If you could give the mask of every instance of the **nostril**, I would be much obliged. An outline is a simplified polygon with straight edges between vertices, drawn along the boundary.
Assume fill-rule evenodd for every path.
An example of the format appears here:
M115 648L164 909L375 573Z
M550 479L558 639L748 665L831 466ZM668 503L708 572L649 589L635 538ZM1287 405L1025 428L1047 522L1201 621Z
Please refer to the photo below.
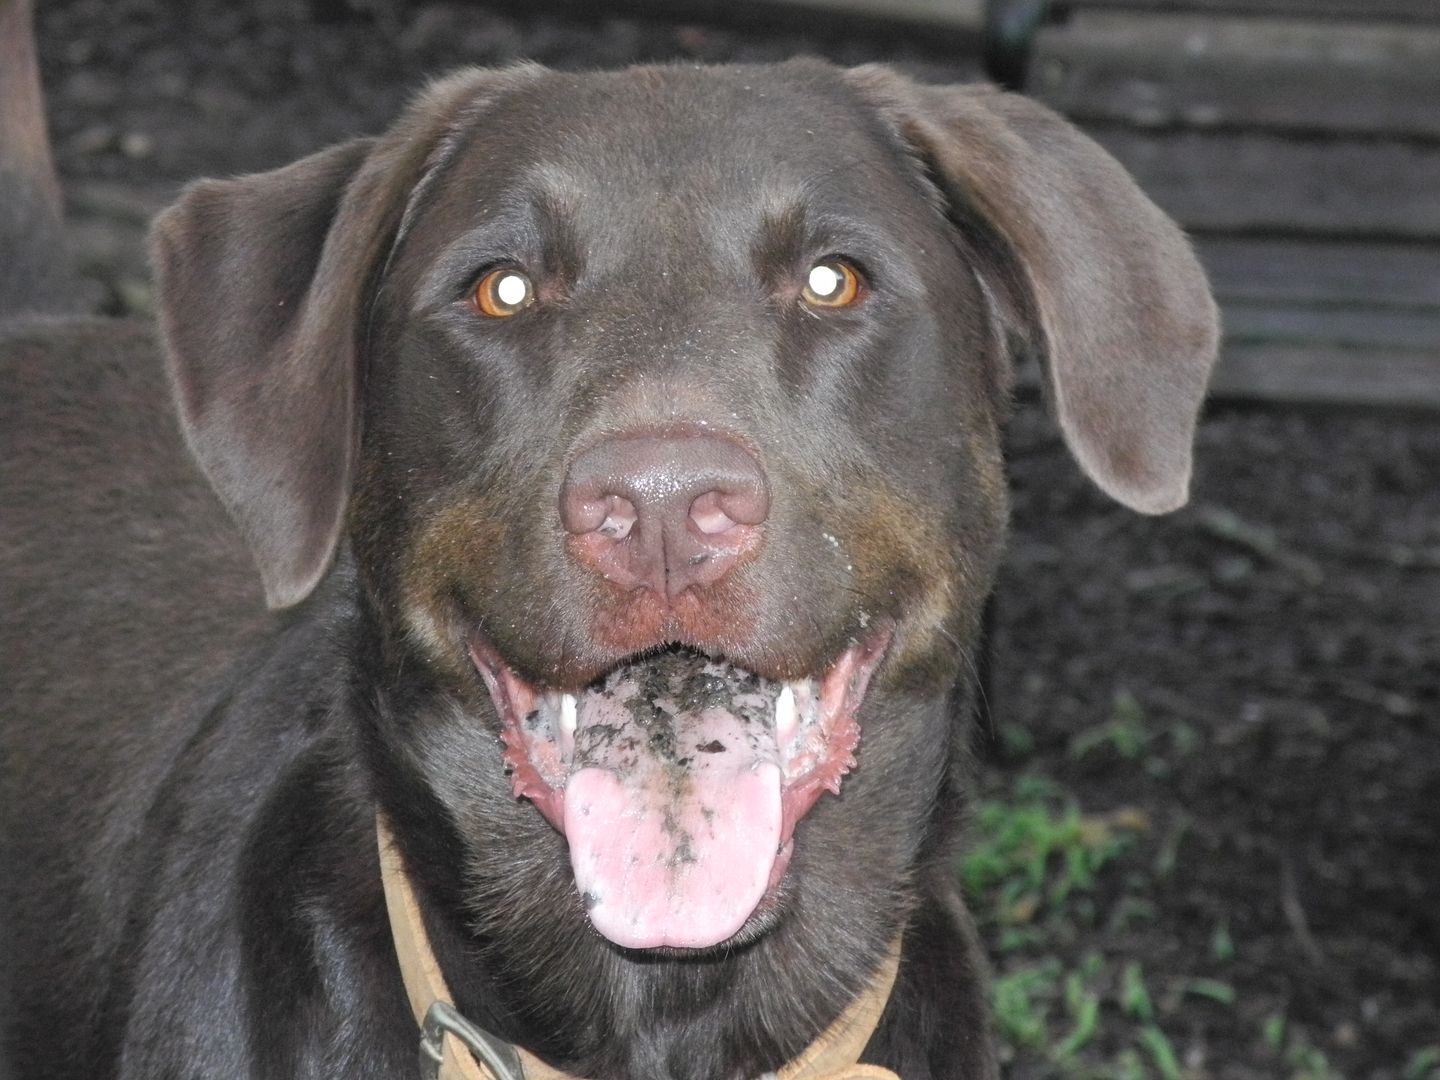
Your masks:
M757 472L752 476L742 479L733 490L720 493L719 508L737 524L750 526L762 524L767 520L769 509L769 493L763 474Z
M638 519L638 512L635 506L627 497L611 494L603 494L589 498L568 491L562 502L562 523L567 530L576 534L596 533L609 539L620 540L628 536Z
M689 517L701 534L715 535L727 532L739 523L724 508L721 493L711 491L703 494L693 501L689 510Z
M610 496L607 500L608 505L603 519L594 531L612 540L621 540L628 536L637 520L638 516L635 506L630 500L620 496Z

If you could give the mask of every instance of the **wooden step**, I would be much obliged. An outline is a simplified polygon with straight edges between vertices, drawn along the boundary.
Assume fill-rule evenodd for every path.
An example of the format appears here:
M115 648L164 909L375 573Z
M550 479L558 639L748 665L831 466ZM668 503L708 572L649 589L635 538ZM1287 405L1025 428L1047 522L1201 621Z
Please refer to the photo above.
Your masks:
M1303 19L1367 19L1440 24L1440 5L1434 0L1058 0L1055 6L1059 10L1116 9L1173 14L1191 12L1216 15L1282 16Z
M931 25L979 32L984 20L983 0L758 0L763 4L780 8L808 9L817 13L831 12L924 25Z
M1193 238L1198 254L1208 270L1215 293L1224 301L1315 307L1341 305L1400 310L1427 309L1440 313L1440 243L1357 243L1310 237L1279 239L1241 236L1201 235Z
M1067 21L1041 30L1029 68L1027 89L1073 119L1157 128L1245 128L1299 132L1440 139L1440 17L1432 27L1374 22L1310 21L1084 11ZM1439 17L1440 0L1430 0Z
M1222 309L1226 335L1212 395L1261 402L1440 409L1440 0L1067 0L1038 35L1026 89L1076 120L1124 164L1153 199L1191 231Z
M1332 140L1289 137L1254 131L1214 132L1146 132L1131 127L1088 125L1086 130L1122 162L1157 203L1188 228L1215 232L1302 233L1336 237L1440 239L1440 144L1384 139Z
M1211 386L1211 398L1295 404L1440 410L1440 351L1429 352L1383 349L1350 349L1266 344L1227 343Z
M1206 395L1210 401L1417 411L1440 411L1440 352L1375 349L1360 350L1250 343L1226 343ZM1017 388L1024 393L1038 392L1041 372L1033 362L1025 362L1016 373Z

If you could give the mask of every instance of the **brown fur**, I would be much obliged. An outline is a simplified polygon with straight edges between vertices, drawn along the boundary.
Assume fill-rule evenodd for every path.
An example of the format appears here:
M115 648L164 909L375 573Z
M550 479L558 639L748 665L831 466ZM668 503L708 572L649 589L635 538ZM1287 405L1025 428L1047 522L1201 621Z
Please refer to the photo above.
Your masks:
M1013 341L1042 354L1064 436L1100 487L1150 513L1184 499L1191 433L1215 347L1214 307L1184 239L1101 150L1044 108L985 88L922 87L888 71L802 62L749 68L656 67L615 73L466 72L436 85L388 131L263 175L195 184L155 227L161 326L179 420L169 411L153 340L137 328L37 326L0 338L6 395L0 413L0 589L13 606L0 638L4 805L0 904L8 967L25 989L6 1018L8 1048L23 1074L62 1078L397 1076L414 1067L415 1039L387 931L373 844L377 809L391 821L457 1006L475 1021L573 1073L603 1080L736 1080L771 1071L801 1051L867 981L897 933L905 946L894 996L863 1058L914 1080L992 1080L981 954L950 871L965 797L979 617L999 560L1006 511L999 448ZM512 790L500 755L500 722L467 651L478 642L539 687L574 687L648 649L684 646L776 677L818 676L875 626L894 631L862 709L857 768L796 827L794 857L765 914L720 948L695 954L620 950L593 932L570 874L564 838ZM761 545L725 577L667 604L654 593L621 594L569 554L556 499L578 449L625 432L703 429L753 449L772 495ZM523 263L537 280L538 304L504 323L482 321L463 297L488 266ZM830 314L801 308L797 281L817 259L841 255L866 270L866 301Z

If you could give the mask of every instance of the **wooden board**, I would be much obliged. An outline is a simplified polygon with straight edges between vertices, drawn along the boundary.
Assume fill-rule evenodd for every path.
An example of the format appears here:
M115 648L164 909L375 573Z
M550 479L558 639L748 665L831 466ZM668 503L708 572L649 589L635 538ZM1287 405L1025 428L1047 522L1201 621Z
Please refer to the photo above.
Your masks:
M1210 275L1212 286L1222 301L1320 307L1338 305L1404 311L1424 308L1440 313L1440 244L1410 243L1357 243L1305 237L1285 238L1208 236L1194 237L1195 248Z
M1440 349L1440 310L1395 310L1337 305L1314 306L1229 300L1222 304L1226 339L1233 342L1298 345L1305 344L1355 349L1360 353L1373 348L1426 351ZM1440 368L1436 368L1435 377L1440 380Z
M1363 351L1239 343L1225 345L1206 396L1212 401L1242 401L1268 404L1440 411L1440 353L1374 349ZM1034 363L1025 363L1016 373L1017 390L1027 395L1039 392L1040 371Z
M1288 131L1440 138L1440 27L1373 23L1293 21L1084 11L1065 23L1045 27L1038 35L1025 89L1074 119L1119 122L1150 128L1264 128Z
M1056 0L1056 8L1077 10L1103 8L1170 13L1190 11L1208 14L1268 15L1308 19L1325 18L1391 20L1440 24L1440 4L1433 0Z
M671 18L725 24L753 24L757 19L793 25L798 19L818 27L813 20L831 17L851 20L853 30L855 20L883 29L888 23L898 29L931 28L944 32L947 41L959 36L979 38L985 23L984 0L606 0L611 9L634 11ZM569 6L583 10L597 6L590 0L566 0Z
M1086 129L1126 166L1155 201L1189 228L1213 232L1306 233L1374 239L1440 239L1440 145L1384 139L1339 141L1283 137L1255 132L1197 133L1154 133L1119 127L1090 125Z
M778 7L808 9L858 15L876 19L895 20L918 24L927 24L978 31L984 23L984 0L759 0L760 3Z
M1292 404L1376 406L1440 410L1440 353L1377 349L1362 351L1269 345L1227 344L1212 383L1211 396L1217 399L1234 398Z

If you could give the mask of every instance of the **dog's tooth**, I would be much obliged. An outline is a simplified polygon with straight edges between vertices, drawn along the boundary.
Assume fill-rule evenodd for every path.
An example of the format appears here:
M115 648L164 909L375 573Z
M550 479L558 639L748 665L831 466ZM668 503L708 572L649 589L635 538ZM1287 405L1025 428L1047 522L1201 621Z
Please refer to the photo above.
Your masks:
M560 703L560 722L561 730L567 735L573 735L577 725L577 700L574 695L566 693L562 695Z
M777 698L775 708L776 738L779 745L785 748L793 737L798 726L798 718L794 691L788 682L783 685Z

